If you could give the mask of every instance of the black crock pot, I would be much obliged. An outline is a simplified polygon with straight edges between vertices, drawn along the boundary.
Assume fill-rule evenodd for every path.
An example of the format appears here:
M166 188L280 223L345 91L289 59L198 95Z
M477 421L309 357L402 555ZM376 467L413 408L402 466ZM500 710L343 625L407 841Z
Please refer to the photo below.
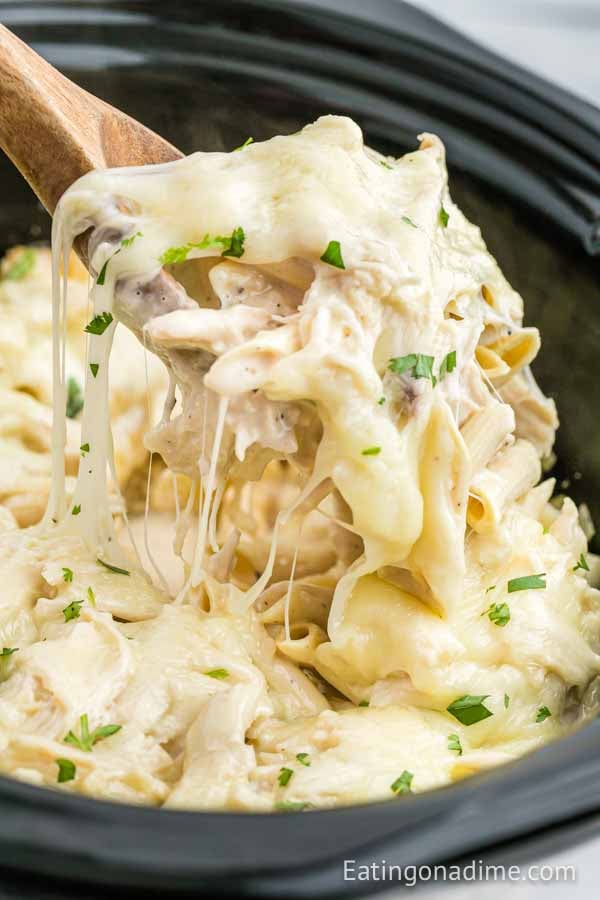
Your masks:
M510 281L525 297L528 320L540 326L545 343L535 371L546 392L556 397L563 422L557 446L559 479L574 479L569 491L600 519L600 419L596 413L600 327L597 254L600 249L600 111L480 47L429 16L396 0L327 0L318 4L261 0L66 2L0 2L0 20L80 85L134 115L185 151L235 148L250 134L257 140L295 129L325 112L346 113L358 121L373 147L397 155L415 146L418 132L436 131L446 142L453 197L480 227ZM446 788L392 802L298 814L188 813L122 806L46 790L0 778L0 899L91 900L101 896L175 897L214 894L265 897L354 896L385 885L343 881L343 858L361 863L430 864L493 853L542 853L566 842L585 838L600 828L600 721L520 761ZM49 236L49 220L9 162L0 158L0 246Z

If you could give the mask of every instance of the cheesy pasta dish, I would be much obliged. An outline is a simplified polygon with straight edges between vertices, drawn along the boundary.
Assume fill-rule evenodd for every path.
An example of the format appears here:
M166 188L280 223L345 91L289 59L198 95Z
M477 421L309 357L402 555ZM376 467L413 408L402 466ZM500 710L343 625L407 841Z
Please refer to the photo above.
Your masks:
M392 798L441 786L522 755L584 723L598 708L600 605L579 510L568 497L554 498L554 479L543 479L558 423L554 403L540 391L529 368L541 345L537 328L523 325L523 306L473 226L449 197L443 144L432 134L421 135L419 149L394 160L365 147L360 129L348 118L328 116L292 135L244 145L231 153L198 153L166 165L89 172L64 193L54 216L52 248L14 248L3 261L0 291L0 772L32 783L119 801L201 809L300 810ZM90 275L70 250L85 232Z

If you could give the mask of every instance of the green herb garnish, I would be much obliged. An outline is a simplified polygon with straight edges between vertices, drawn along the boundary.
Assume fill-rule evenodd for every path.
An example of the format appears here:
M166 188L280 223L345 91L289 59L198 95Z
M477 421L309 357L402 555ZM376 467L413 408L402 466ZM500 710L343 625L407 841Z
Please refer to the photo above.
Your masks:
M539 708L536 715L536 720L535 718L536 723L540 723L544 721L552 715L548 707L544 706Z
M88 442L86 442L80 446L80 451L82 456L85 456L90 450L90 446Z
M227 678L230 674L228 670L224 668L217 668L203 673L207 676L219 680L223 680Z
M172 247L165 251L159 259L162 265L170 265L184 262L193 249L221 249L221 256L241 257L244 251L245 233L243 228L239 227L234 229L230 236L216 236L212 237L207 233L200 242L190 242L178 247Z
M275 807L278 811L291 812L303 811L309 807L309 804L302 802L286 801L276 802Z
M368 700L361 700L358 705L361 708L366 708L370 706L370 701Z
M115 573L127 576L131 575L129 571L119 567L113 565L106 562L99 558L97 558L97 562L104 567L109 570Z
M409 372L415 378L427 378L431 380L434 387L437 380L433 374L434 357L429 355L412 353L402 357L391 358L388 363L388 368L396 374L402 374Z
M572 571L577 571L580 569L589 572L590 570L587 560L583 553L581 553L578 560L576 565L573 567Z
M85 332L98 336L103 334L113 321L113 317L111 313L107 311L105 311L93 317L92 319L84 329Z
M493 715L491 711L485 707L484 702L490 695L465 695L452 702L446 710L465 726L470 726Z
M404 770L400 776L392 783L390 787L393 793L397 795L409 794L412 793L412 787L413 774L407 770Z
M87 598L90 603L92 607L96 608L96 599L95 594L91 586L90 585L87 589Z
M3 647L1 652L0 653L0 659L8 658L9 657L16 652L18 652L18 648L11 648Z
M64 617L65 622L68 622L72 620L80 617L81 607L84 601L73 601L62 610Z
M98 741L111 736L121 730L122 725L116 725L112 724L96 728L90 734L89 730L88 715L84 713L80 718L80 736L77 736L71 729L63 740L64 742L74 746L85 752L91 752L93 747Z
M361 455L366 456L373 456L378 455L381 451L381 447L377 446L372 446L361 451Z
M15 281L23 279L32 269L35 263L35 252L30 248L26 248L10 267L6 271L3 276L3 280L13 280Z
M285 787L289 783L295 771L287 767L282 767L279 772L278 779L278 783L280 787Z
M298 762L302 765L309 768L311 764L308 752L302 752L295 755Z
M444 358L440 366L438 377L438 380L441 381L456 368L456 350L451 350Z
M386 396L382 396L378 399L377 404L380 405L380 406L384 404L386 400Z
M408 216L402 215L401 219L404 223L416 229L418 227L417 226L412 219L411 220Z
M440 224L443 228L447 227L449 219L449 213L445 209L443 205L440 208L438 216Z
M511 616L509 607L506 603L498 604L493 603L487 611L488 616L491 622L500 627L506 626L510 620Z
M455 734L450 734L448 737L448 742L447 746L449 751L456 752L460 757L463 753L462 747L459 735Z
M89 364L90 370L94 378L96 378L99 370L99 364L97 363L91 363Z
M54 761L58 766L57 783L64 783L73 780L76 775L76 766L72 761L66 758L59 758Z
M67 392L66 415L67 417L72 419L76 417L84 406L84 397L80 386L76 379L72 377L69 377L67 383Z
M235 148L232 152L237 152L243 149L249 145L250 144L254 142L254 138L250 136L243 143L243 144Z
M340 269L345 269L345 265L342 256L340 242L338 241L330 241L328 244L326 249L320 258L320 260L330 265Z
M125 238L121 241L121 247L126 248L130 247L136 239L138 237L142 237L143 233L139 231L129 237Z
M74 505L72 509L72 515L75 516L79 515L81 511L81 506L79 503L78 505Z
M509 593L525 590L541 589L546 588L545 573L540 573L516 578L509 580L507 587Z
M387 169L391 170L394 168L385 160L379 160L381 166L385 167Z
M510 699L509 695L505 693L504 696L504 705L505 709L507 709L509 705L510 701Z
M73 570L67 567L63 567L62 570L63 574L63 578L65 582L70 583L73 581L73 577L74 575Z

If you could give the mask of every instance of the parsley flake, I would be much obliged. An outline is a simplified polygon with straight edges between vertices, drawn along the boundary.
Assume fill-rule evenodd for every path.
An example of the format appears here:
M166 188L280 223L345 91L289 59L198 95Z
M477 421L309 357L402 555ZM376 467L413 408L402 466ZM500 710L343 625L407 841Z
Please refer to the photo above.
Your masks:
M388 363L389 370L396 374L410 373L415 379L422 378L430 379L434 387L437 381L433 371L434 357L420 353L414 354L414 353L401 357L391 358Z
M90 585L87 589L87 598L90 603L92 607L96 608L96 599L95 594L91 586Z
M361 700L358 705L361 708L366 708L370 706L370 704L369 700Z
M386 400L386 396L382 396L378 399L377 404L380 405L380 406L384 404Z
M414 221L407 216L403 215L401 219L404 223L416 229L418 227L414 222Z
M84 601L73 601L62 610L64 617L65 622L68 622L72 620L80 617L81 607Z
M97 562L104 567L109 570L115 573L127 576L131 575L129 571L119 567L113 565L106 562L99 558L97 558Z
M96 378L99 370L99 364L97 363L90 363L89 366L92 374L94 378Z
M121 241L121 247L126 248L130 247L138 237L143 237L143 232L139 231L129 237L125 238Z
M63 576L63 580L68 583L72 583L74 574L72 569L66 567L62 567Z
M340 242L334 240L329 242L326 249L320 258L320 260L334 267L341 269L346 269L342 255Z
M440 366L438 377L438 380L441 381L456 368L456 350L451 350L444 358Z
M453 701L447 708L447 711L451 713L462 725L469 726L479 722L493 715L491 711L485 707L484 702L490 695L465 695Z
M162 265L171 265L184 262L192 250L221 249L221 256L241 257L244 252L245 233L242 227L236 227L230 236L216 236L212 237L207 233L200 242L190 242L178 247L172 247L163 252L159 259Z
M505 603L499 604L493 603L487 611L488 618L496 625L500 627L506 626L510 620L511 616L509 606Z
M381 446L372 446L361 451L361 455L366 456L373 456L378 455L381 451Z
M11 280L15 281L23 279L33 268L35 264L35 254L34 250L30 248L26 248L9 268L5 272L3 276L3 280Z
M76 775L76 766L72 761L66 758L57 758L55 761L58 767L57 783L64 783L73 780Z
M442 227L445 228L447 227L449 219L449 213L445 209L443 205L441 205L438 216L439 222Z
M1 652L0 653L0 659L8 658L9 657L16 652L18 652L18 648L11 648L3 647Z
M232 152L236 152L240 151L249 145L254 142L254 138L250 136L249 136L241 145L235 148Z
M455 734L450 734L448 737L448 741L447 745L450 752L456 752L460 757L463 753L463 751L459 735Z
M506 692L504 695L504 705L505 709L507 709L509 705L510 701L510 697L509 696Z
M393 166L389 164L386 160L379 160L380 164L380 165L389 170L393 170Z
M87 333L100 336L106 331L113 321L113 317L111 313L107 311L105 311L93 317L91 321L86 326L83 330Z
M72 515L75 516L79 515L81 511L81 506L79 503L78 505L74 505L72 509Z
M101 740L111 736L121 730L122 726L111 724L99 727L90 733L89 729L88 714L83 714L80 718L80 736L77 736L71 729L63 740L67 743L85 752L91 752L95 744Z
M67 382L67 392L66 415L67 417L72 419L76 417L84 406L84 397L80 386L76 379L70 376Z
M546 588L545 573L519 577L509 580L507 585L508 593L511 593L526 590L541 589Z
M223 680L229 677L230 674L228 670L224 668L215 668L217 669L210 670L204 673L207 676L219 680Z
M80 451L83 458L90 450L90 446L88 442L86 442L80 446Z
M309 808L309 804L300 801L296 802L292 801L283 801L275 803L275 807L278 811L289 812L296 812L302 811Z
M413 775L414 774L405 769L400 776L392 783L390 787L393 793L397 795L412 794L412 785Z
M552 715L550 711L547 706L543 706L537 710L536 719L535 718L536 723L540 723L544 721Z
M590 570L589 565L586 558L583 553L581 553L578 560L576 565L573 567L572 571L576 572L580 569L589 572Z
M278 783L281 788L287 786L294 774L294 770L287 767L282 767L279 772L278 779Z
M298 762L302 765L309 768L311 764L308 752L302 752L295 755Z

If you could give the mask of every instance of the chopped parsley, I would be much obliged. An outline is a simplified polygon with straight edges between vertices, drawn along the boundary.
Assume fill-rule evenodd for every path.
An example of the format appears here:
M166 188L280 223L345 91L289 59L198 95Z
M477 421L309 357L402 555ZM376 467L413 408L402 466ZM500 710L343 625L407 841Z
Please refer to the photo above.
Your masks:
M496 585L493 585L486 588L485 594L487 595L490 592L496 589Z
M93 317L92 319L84 329L85 332L91 334L101 336L113 322L113 317L111 313L107 311L105 311Z
M0 659L8 658L9 657L16 652L18 652L18 648L11 648L3 647L1 652L0 653Z
M79 503L78 505L74 505L72 509L72 515L75 516L79 515L81 511L81 506Z
M334 240L329 242L326 249L320 258L320 260L336 268L345 269L345 265L342 256L340 242Z
M445 228L447 227L449 219L449 213L445 209L443 205L441 205L438 216L439 222L442 227Z
M97 558L97 562L104 567L109 570L115 573L127 576L131 575L129 571L119 567L113 565L106 562L99 558Z
M243 149L249 145L254 142L254 138L250 135L241 145L235 148L232 152L237 152Z
M581 553L578 560L576 565L574 566L572 571L576 572L580 569L589 572L590 570L587 560L583 553Z
M389 164L386 160L379 160L381 166L382 166L387 169L392 170L393 168L393 166Z
M545 573L540 573L516 578L509 580L507 585L508 593L511 593L526 590L541 589L546 588Z
M298 762L302 765L309 768L311 764L308 752L302 752L295 755Z
M9 268L4 272L3 279L16 281L24 278L33 268L35 264L35 252L30 248L26 248Z
M410 373L415 379L420 378L429 378L435 387L436 379L433 372L434 357L419 353L417 354L413 353L405 356L392 358L389 360L388 365L389 370L396 374Z
M381 446L372 446L361 451L361 455L366 456L373 456L378 455L381 451Z
M504 695L504 705L505 709L507 709L509 705L510 701L510 697L509 696L506 692Z
M92 374L94 378L96 378L99 370L99 364L97 363L90 363L89 366Z
M91 586L90 585L87 589L87 598L90 603L92 607L96 608L96 599L95 594Z
M438 377L438 380L441 381L456 368L456 350L451 350L444 358L440 366Z
M88 442L86 442L80 446L80 451L82 456L85 456L90 450L90 446Z
M412 793L412 787L413 774L407 770L404 770L400 776L392 783L390 787L393 793L397 795L409 794Z
M98 275L96 283L101 286L105 284L106 273L108 264L112 256L104 262L104 263Z
M130 247L136 239L138 237L142 237L143 233L139 231L127 238L124 238L121 242L121 247L126 248Z
M283 801L275 803L275 808L279 811L289 812L293 812L302 811L308 808L308 804L304 802Z
M493 603L486 612L491 622L500 627L506 626L510 620L511 616L509 606L505 603L499 604Z
M80 716L80 736L77 736L71 729L63 740L66 743L76 747L85 752L91 752L95 744L101 740L111 736L121 730L122 725L117 725L111 724L99 727L90 732L87 713Z
M210 670L204 673L207 676L219 680L223 680L229 677L230 674L228 670L224 668L215 668L217 669Z
M369 707L370 703L370 701L368 700L361 700L358 705L361 708L365 708Z
M76 775L76 766L72 761L66 758L59 758L54 761L58 767L57 783L64 783L73 780Z
M536 723L540 723L544 721L552 715L550 711L547 706L543 706L537 710L536 719L535 718Z
M184 262L192 250L197 249L201 250L208 249L221 249L221 256L241 257L244 252L245 233L242 227L236 227L229 236L216 236L212 237L207 233L200 242L190 242L178 247L172 247L163 252L159 259L162 265L170 265Z
M63 567L62 570L63 574L63 578L65 582L70 583L73 581L73 577L74 575L73 570L67 567Z
M463 751L459 735L455 734L450 734L448 737L448 741L447 745L450 752L456 752L460 757L463 753Z
M386 400L386 396L382 396L378 399L377 404L380 405L380 406L384 404Z
M417 226L412 219L411 220L408 216L402 215L401 219L404 223L416 229L418 227Z
M73 601L62 610L64 617L65 622L68 622L74 619L79 618L81 611L81 607L84 601Z
M451 703L447 709L462 725L469 726L479 722L493 715L491 711L485 707L484 702L490 695L464 695Z
M84 397L80 386L76 379L72 377L69 377L67 383L67 392L66 415L67 417L72 419L76 417L84 406Z
M282 767L279 772L278 779L278 783L281 788L287 786L294 774L294 770L287 767Z

